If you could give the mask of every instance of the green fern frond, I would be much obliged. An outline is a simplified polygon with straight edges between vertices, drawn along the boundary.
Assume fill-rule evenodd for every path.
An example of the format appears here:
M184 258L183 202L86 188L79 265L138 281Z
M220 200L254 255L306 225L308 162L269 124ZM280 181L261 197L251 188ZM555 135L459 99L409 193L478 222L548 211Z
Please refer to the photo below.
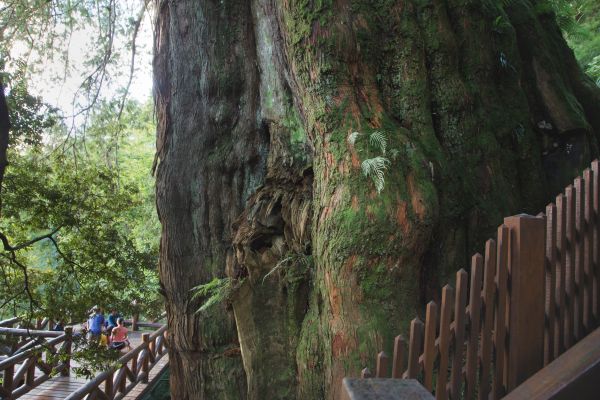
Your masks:
M362 171L365 177L370 178L373 182L378 193L379 193L383 190L385 182L384 175L385 171L390 163L388 159L384 157L379 156L374 158L364 160L361 165Z
M348 136L348 142L350 145L354 145L356 141L356 140L360 135L360 133L355 131L355 132L350 133Z
M504 7L509 7L515 4L518 0L500 0L501 5Z
M289 267L293 265L300 265L304 267L310 267L310 261L311 257L303 253L297 252L299 253L290 252L289 255L279 261L263 278L263 285L267 278L273 275L277 271L285 267Z
M386 152L387 143L387 139L386 134L380 131L373 131L369 137L369 144L374 147L379 148L383 154L384 156Z
M270 270L263 278L263 283L264 283L266 279L270 276L276 271L280 269L285 265L291 262L294 259L291 257L287 257L285 258L280 260L275 266L275 267Z
M586 70L585 71L596 83L596 85L600 87L600 55L594 57L590 63L586 66Z
M196 311L197 313L205 311L214 305L228 299L231 294L233 289L232 280L231 278L215 278L208 283L199 285L191 289L192 293L192 300L199 298L206 298L203 302L202 306Z

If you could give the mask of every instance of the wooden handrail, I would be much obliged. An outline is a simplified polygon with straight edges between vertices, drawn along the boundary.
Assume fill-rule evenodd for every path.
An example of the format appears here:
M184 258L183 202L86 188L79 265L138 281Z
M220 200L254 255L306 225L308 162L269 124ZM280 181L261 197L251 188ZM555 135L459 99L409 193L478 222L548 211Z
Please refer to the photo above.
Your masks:
M18 328L12 328L0 327L0 334L8 334L13 336L32 337L44 337L48 338L61 336L64 333L60 331L52 331L38 330Z
M164 324L161 328L154 332L150 335L150 340L152 341L165 333L167 329L167 326L165 325Z
M157 329L162 327L164 324L156 322L142 322L138 321L137 320L136 325L137 328L142 327L153 328ZM133 320L124 320L124 325L127 326L133 326Z
M69 365L69 357L65 360L58 362L49 364L42 362L42 355L44 351L50 349L54 352L57 345L62 344L58 351L67 352L70 356L72 335L72 327L67 327L64 332L51 332L60 335L26 350L0 361L0 371L4 371L3 375L4 379L0 392L1 398L17 398L27 393L44 382L51 378L51 372L53 371L68 375ZM42 375L36 377L36 368L42 369ZM19 363L23 364L15 372L15 368ZM39 340L44 336L38 336Z
M600 374L600 328L598 328L560 356L546 367L535 374L507 395L503 400L515 400L522 399L537 400L562 399L571 398L581 400L598 399L598 378Z
M70 357L72 342L72 327L67 327L64 332L34 329L12 328L14 324L23 320L18 317L0 321L0 335L7 335L32 338L21 342L30 348L23 349L9 357L0 359L0 372L3 372L4 379L0 388L0 398L17 398L27 393L52 377L49 368L55 373L60 373L64 376L70 375ZM101 398L120 399L127 393L139 382L147 381L149 372L164 354L166 325L149 322L138 322L137 326L158 328L155 332L142 334L144 342L134 348L117 361L118 366L107 371L103 371L81 388L69 395L68 399L82 399L91 394L91 398ZM42 361L43 353L48 349L68 353L69 357L65 360L49 365ZM37 321L36 326L41 327L48 325L50 320L46 319ZM42 371L41 375L35 376L38 370ZM56 346L62 344L60 348L56 350ZM39 344L40 339L45 342Z
M457 271L455 287L448 285L442 289L441 303L429 302L425 323L416 318L412 321L408 341L401 334L395 338L392 358L381 352L375 358L376 369L375 378L390 376L389 363L393 378L420 378L427 390L436 392L436 398L500 399L537 371L541 370L539 376L548 376L542 369L600 325L600 194L600 161L596 160L570 185L536 217L520 215L505 218L494 239L487 240L484 255L477 254L472 257L470 274L463 270ZM521 390L515 398L527 398L527 394ZM553 366L566 367L564 361ZM600 362L595 367L600 377ZM547 385L539 378L539 387Z
M62 335L54 338L45 343L36 346L25 351L8 358L0 362L0 371L5 370L9 366L19 363L27 359L40 351L45 349L50 346L54 346L65 341L67 335L62 332Z
M166 318L167 314L165 310L159 317L151 321L154 323L156 323L162 319Z
M12 327L16 322L20 321L21 318L19 317L14 317L12 318L0 321L0 327Z

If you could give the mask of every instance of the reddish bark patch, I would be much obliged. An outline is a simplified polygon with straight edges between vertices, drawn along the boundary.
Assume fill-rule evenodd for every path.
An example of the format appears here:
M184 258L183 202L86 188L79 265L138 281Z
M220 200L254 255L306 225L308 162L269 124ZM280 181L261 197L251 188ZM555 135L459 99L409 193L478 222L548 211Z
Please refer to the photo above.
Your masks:
M226 357L240 357L241 355L241 349L238 347L233 347L235 348L230 348L224 351L223 354Z
M337 208L340 203L344 193L345 189L343 185L339 185L341 186L337 186L332 196L331 195L330 206L332 208Z
M342 355L347 353L350 347L350 341L345 337L343 333L338 332L334 337L332 344L332 352L334 357L338 357Z
M340 289L332 283L330 272L326 272L325 275L326 284L329 290L329 299L333 320L340 316L341 309L341 303L342 299L340 293Z
M409 194L411 198L411 203L413 211L418 217L420 220L424 219L427 212L424 201L423 202L423 197L421 193L417 188L414 182L414 177L411 173L407 178L408 190Z
M320 223L322 223L330 216L331 212L331 208L327 206L326 205L323 209L319 218Z
M357 196L355 195L353 195L351 201L351 206L354 211L358 211L359 209L359 201Z
M361 163L359 158L356 152L352 151L351 156L351 161L353 168L358 169L360 168Z
M396 213L396 219L399 226L401 228L404 235L408 234L410 230L410 224L407 213L407 203L403 201L399 201Z
M325 155L326 162L328 167L333 167L335 164L335 159L332 153L326 152Z
M371 205L367 205L366 210L365 208L365 213L369 221L369 222L373 222L375 219L375 215L373 211L373 207Z

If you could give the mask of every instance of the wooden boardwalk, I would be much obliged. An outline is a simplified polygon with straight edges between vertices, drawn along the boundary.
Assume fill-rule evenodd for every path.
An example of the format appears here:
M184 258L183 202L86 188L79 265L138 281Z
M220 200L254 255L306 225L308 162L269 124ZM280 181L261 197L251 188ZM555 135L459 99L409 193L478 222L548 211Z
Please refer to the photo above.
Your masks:
M130 400L140 399L157 381L168 366L169 360L168 355L164 350L164 344L163 337L166 327L163 327L154 333L147 331L129 331L128 336L132 347L123 352L119 362L124 363L114 373L100 372L93 378L89 379L75 376L75 372L71 370L69 376L56 375L51 377L39 368L47 369L45 362L31 364L31 358L25 358L15 364L10 371L10 378L17 371L30 367L30 374L35 381L27 379L35 387L20 396L16 391L11 398L27 400L49 400L64 399L70 396L79 399L84 399L86 393L92 394L92 397L125 399ZM71 360L71 369L78 366L76 360ZM41 382L37 382L44 379L48 380ZM161 340L156 341L159 336ZM4 375L9 371L5 371Z
M18 399L24 400L51 400L64 399L70 394L84 386L89 381L83 378L77 378L73 376L67 377L58 376L45 382L41 385ZM150 370L149 379L147 384L140 382L122 399L127 400L134 400L141 399L144 394L153 386L156 381L162 374L168 366L169 360L168 354L165 354L158 362L155 367Z

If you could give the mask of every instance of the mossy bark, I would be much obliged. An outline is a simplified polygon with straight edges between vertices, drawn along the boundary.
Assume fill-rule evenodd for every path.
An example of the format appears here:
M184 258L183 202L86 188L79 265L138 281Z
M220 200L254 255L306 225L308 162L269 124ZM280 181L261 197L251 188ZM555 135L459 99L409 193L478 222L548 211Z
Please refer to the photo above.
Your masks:
M535 1L519 0L504 8L498 2L469 0L213 1L194 2L158 0L155 70L158 119L157 203L163 229L160 270L168 305L173 360L172 377L175 398L337 399L342 377L357 374L381 348L387 348L429 298L438 296L438 288L479 249L504 216L519 212L537 212L597 153L600 130L600 94L592 82L578 68L551 15L537 13ZM225 274L238 282L239 287L228 303L208 314L193 314L198 305L190 301L189 288ZM361 171L362 162L380 156L389 160L381 193ZM368 139L377 130L387 138L386 151Z
M168 319L172 398L178 399L242 399L246 397L246 384L233 315L223 303L206 313L197 313L200 303L191 299L191 289L216 277L224 277L227 260L233 256L230 226L242 211L246 200L263 182L266 156L269 149L268 134L254 117L259 105L257 68L246 60L256 57L249 6L245 0L220 2L157 1L158 19L156 25L154 70L156 107L158 117L156 186L158 215L162 225L159 272L165 296Z

